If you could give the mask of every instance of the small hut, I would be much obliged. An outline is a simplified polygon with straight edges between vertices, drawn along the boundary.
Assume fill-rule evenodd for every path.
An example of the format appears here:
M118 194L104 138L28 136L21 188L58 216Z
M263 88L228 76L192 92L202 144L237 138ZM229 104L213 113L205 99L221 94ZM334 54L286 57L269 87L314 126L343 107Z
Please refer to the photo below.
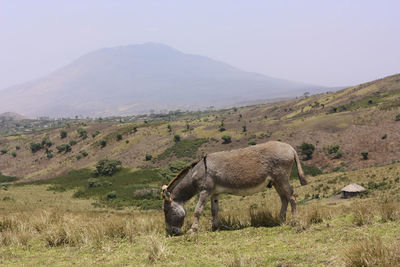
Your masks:
M341 193L342 193L341 197L346 199L349 198L356 196L366 191L367 190L363 187L357 184L350 184L341 189Z

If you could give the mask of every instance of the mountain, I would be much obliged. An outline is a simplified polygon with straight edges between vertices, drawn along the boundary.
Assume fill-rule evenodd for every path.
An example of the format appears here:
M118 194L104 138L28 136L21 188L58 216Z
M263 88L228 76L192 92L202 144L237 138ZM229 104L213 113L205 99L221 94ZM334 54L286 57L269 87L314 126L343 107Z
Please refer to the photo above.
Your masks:
M274 78L255 73L246 72L224 63L202 56L187 54L165 45L154 43L147 43L139 45L133 45L102 49L85 55L68 65L38 80L0 90L1 103L0 112L11 111L20 113L30 117L37 116L48 116L55 117L80 115L93 116L127 115L131 114L146 113L152 110L158 111L176 109L197 109L211 106L220 107L242 102L283 97L292 97L301 95L307 91L313 93L328 89L319 86Z
M4 112L6 113L1 113L0 115L0 119L11 120L18 121L22 120L27 119L27 118L19 114L11 112Z

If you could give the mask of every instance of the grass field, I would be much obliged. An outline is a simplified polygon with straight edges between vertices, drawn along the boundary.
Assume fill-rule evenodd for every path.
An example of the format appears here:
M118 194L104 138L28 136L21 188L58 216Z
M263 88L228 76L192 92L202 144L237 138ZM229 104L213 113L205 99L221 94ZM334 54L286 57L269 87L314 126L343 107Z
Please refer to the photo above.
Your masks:
M273 189L267 189L263 192L247 197L221 196L221 229L232 229L209 232L211 226L210 207L206 206L199 233L174 237L165 237L163 215L161 210L139 210L131 205L116 209L105 206L93 205L95 198L73 198L75 190L58 191L48 190L49 184L11 185L0 191L0 264L4 266L60 266L83 265L114 266L143 266L148 265L167 266L276 266L280 264L284 266L395 266L400 264L400 232L398 227L400 220L400 164L384 166L355 171L325 174L309 178L308 186L300 186L298 180L292 180L299 205L299 216L295 219L288 214L288 221L276 227L254 227L254 213L268 224L271 219L268 212L275 218L280 205L279 197ZM356 182L369 188L368 193L361 198L342 200L335 198L338 189L351 182ZM196 197L185 204L189 213L184 228L188 229L192 220ZM58 180L66 181L65 177Z

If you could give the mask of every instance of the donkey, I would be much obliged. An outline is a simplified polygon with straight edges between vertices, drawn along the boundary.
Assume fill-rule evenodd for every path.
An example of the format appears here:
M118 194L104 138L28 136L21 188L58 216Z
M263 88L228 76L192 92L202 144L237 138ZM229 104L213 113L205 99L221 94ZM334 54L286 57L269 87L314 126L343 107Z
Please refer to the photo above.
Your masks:
M211 200L212 226L213 231L218 229L218 195L223 193L244 196L262 191L266 186L270 187L274 186L280 197L281 203L280 218L285 221L288 203L290 202L292 215L296 216L296 199L292 188L289 183L289 178L293 162L295 159L301 185L307 184L298 156L294 148L288 144L274 141L235 150L212 153L200 160L183 169L169 184L162 187L163 206L167 235L180 235L186 213L184 203L197 194L201 195L195 209L193 223L188 233L192 233L198 231L199 220L204 206L209 199Z

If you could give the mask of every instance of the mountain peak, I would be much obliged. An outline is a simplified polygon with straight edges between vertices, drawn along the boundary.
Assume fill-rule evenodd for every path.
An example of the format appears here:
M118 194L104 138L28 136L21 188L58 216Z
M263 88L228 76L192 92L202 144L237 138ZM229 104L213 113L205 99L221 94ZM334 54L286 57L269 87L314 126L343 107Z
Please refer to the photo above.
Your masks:
M0 91L4 104L0 108L0 112L12 110L30 116L51 116L56 117L81 115L90 116L128 115L149 112L149 110L193 109L204 108L210 106L220 107L246 101L302 95L305 91L313 92L321 87L269 77L260 74L245 72L222 62L217 61L201 56L186 54L167 45L153 42L106 48L95 51L81 57L69 65L54 72L39 80Z

